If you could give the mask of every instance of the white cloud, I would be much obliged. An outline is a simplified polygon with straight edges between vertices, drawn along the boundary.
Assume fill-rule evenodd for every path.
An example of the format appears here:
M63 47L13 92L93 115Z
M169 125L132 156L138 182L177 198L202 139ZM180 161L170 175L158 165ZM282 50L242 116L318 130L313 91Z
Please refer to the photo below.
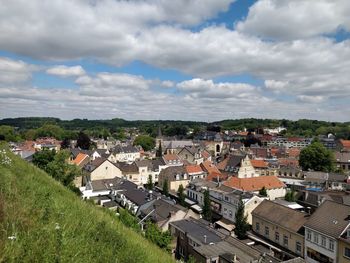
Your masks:
M98 1L26 1L15 0L0 5L0 49L45 60L57 60L61 66L48 69L47 73L62 76L73 76L79 89L72 92L69 99L62 95L60 90L55 91L58 103L56 111L63 113L62 108L78 109L82 107L93 108L102 119L107 106L116 117L118 110L122 116L142 116L149 118L160 116L166 118L185 118L191 112L189 119L221 119L234 112L239 116L274 116L287 117L283 111L303 117L303 113L322 117L323 111L315 112L309 104L318 103L339 119L343 118L343 112L330 103L350 96L350 44L349 40L338 43L322 34L334 32L340 27L349 30L349 1L312 1L260 0L252 7L246 20L237 24L235 29L231 30L223 26L201 25L202 30L192 32L189 26L198 24L226 9L232 1L164 1L114 1L110 0ZM174 69L191 76L191 80L178 83L156 80L149 80L141 76L126 74L97 72L95 76L87 74L80 66L68 67L63 64L65 60L87 58L118 66L137 60L164 69ZM47 91L31 87L28 94L17 92L16 86L23 88L30 85L33 66L24 62L1 58L0 63L0 92L7 106L16 98L27 101L35 100ZM219 76L233 76L243 74L251 75L265 83L261 89L248 84L230 83L215 83L212 79ZM19 111L10 107L6 109L3 104L1 111L10 114ZM168 94L169 90L163 88L164 94L154 87L170 87L176 93ZM282 100L285 96L295 101L295 107ZM47 113L55 113L53 109L57 105L53 102ZM212 107L216 108L209 118L207 109ZM269 100L265 92L276 91ZM256 105L263 107L265 111L257 112ZM275 39L267 42L263 37ZM170 104L174 111L168 110Z
M288 84L288 81L283 81L269 80L265 80L265 82L264 83L266 88L276 92L279 92L284 90Z
M239 22L236 26L237 30L266 38L281 39L288 40L312 37L335 32L341 28L350 31L350 2L347 0L323 0L311 1L289 0L258 0L249 10L248 16L245 21Z
M161 84L161 86L167 88L171 88L175 86L173 85L175 85L173 81L162 81Z
M2 57L0 57L0 87L3 86L11 86L25 83L31 80L31 74L37 67L28 64L24 62L19 60L17 61L10 59Z
M325 97L321 96L313 96L303 95L299 95L298 98L301 102L310 103L320 103L324 101L325 99Z
M177 84L178 88L188 94L189 97L196 98L226 99L230 100L235 99L240 99L256 97L258 92L258 88L248 84L240 83L215 83L211 80L207 80L201 79L196 78L191 80L181 82Z
M84 75L85 73L84 69L80 66L73 66L69 67L64 65L60 65L58 66L52 67L46 70L47 75L48 74L55 75L62 77L75 77Z

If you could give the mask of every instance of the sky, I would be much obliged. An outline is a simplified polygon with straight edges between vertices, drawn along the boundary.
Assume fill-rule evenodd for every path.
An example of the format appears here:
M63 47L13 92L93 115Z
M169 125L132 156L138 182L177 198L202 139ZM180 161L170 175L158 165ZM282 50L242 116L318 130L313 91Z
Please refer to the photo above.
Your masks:
M101 119L122 118L129 120L179 120L216 121L225 119L256 118L316 119L330 121L350 121L350 0L342 0L171 0L13 0L2 2L0 6L0 118L21 117L44 117Z

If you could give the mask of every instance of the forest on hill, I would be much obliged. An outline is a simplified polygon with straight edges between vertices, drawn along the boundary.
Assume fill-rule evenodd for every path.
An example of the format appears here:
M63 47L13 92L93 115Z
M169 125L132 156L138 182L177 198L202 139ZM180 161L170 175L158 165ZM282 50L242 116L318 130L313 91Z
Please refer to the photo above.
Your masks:
M123 138L125 129L132 130L133 127L142 133L147 134L153 137L157 136L160 127L164 136L174 136L187 137L190 133L192 137L202 132L207 131L241 130L246 129L254 131L260 131L264 128L269 128L284 127L287 129L282 134L288 136L301 136L310 137L320 135L325 135L329 133L335 134L337 138L350 139L350 122L329 122L325 121L301 119L296 121L283 119L279 120L275 119L260 119L250 118L231 120L224 120L210 123L206 122L186 121L160 120L142 120L130 121L117 118L109 120L93 120L83 119L63 120L56 118L27 117L29 118L8 118L0 120L0 137L6 133L17 136L17 138L28 139L32 137L50 135L50 133L56 133L55 137L59 139L68 138L74 138L79 131L86 131L90 136L97 137L105 137L112 136L118 139Z

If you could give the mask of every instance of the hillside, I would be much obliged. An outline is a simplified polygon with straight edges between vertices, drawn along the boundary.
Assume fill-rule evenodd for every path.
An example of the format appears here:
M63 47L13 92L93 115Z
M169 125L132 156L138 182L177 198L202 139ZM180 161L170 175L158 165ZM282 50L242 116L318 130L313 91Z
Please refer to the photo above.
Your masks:
M42 171L7 152L5 156L2 152L4 147L0 145L0 262L130 262L173 262L171 256L120 223L114 214L108 211L81 200L75 195ZM3 161L9 155L12 162L8 164Z

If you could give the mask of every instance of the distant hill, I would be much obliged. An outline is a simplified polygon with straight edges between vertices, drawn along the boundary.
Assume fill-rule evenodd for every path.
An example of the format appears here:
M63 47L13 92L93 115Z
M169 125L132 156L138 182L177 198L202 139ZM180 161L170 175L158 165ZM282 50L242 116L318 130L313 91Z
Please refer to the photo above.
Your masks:
M110 129L118 127L139 127L143 125L186 125L190 126L195 125L204 125L209 124L204 122L186 121L162 120L142 120L130 121L118 118L113 119L109 120L95 120L81 119L65 120L61 120L57 118L43 117L23 117L19 118L7 118L0 120L0 125L7 125L19 128L20 129L35 129L40 127L45 124L54 124L59 126L65 129L72 130L77 130L95 128L108 128Z
M127 262L173 262L171 256L154 245L132 230L122 225L114 214L109 211L82 200L44 172L10 153L5 154L11 158L11 164L4 164L4 154L0 152L0 262ZM0 147L1 152L4 147L4 143Z
M26 117L28 118L8 118L0 120L0 125L7 125L15 127L21 130L35 129L39 128L45 124L55 124L66 130L72 131L87 130L99 130L106 129L113 133L117 131L121 128L126 128L135 127L146 133L156 136L159 127L161 127L164 135L173 136L186 134L188 127L196 131L214 128L215 131L217 127L222 130L244 130L242 129L255 130L265 127L274 128L281 126L287 128L285 136L303 136L310 137L321 134L333 133L339 138L350 139L350 122L332 122L302 119L295 121L283 119L261 119L251 118L224 120L210 123L208 122L184 121L162 120L142 120L130 121L118 118L107 120L90 120L84 119L62 120L55 118Z

